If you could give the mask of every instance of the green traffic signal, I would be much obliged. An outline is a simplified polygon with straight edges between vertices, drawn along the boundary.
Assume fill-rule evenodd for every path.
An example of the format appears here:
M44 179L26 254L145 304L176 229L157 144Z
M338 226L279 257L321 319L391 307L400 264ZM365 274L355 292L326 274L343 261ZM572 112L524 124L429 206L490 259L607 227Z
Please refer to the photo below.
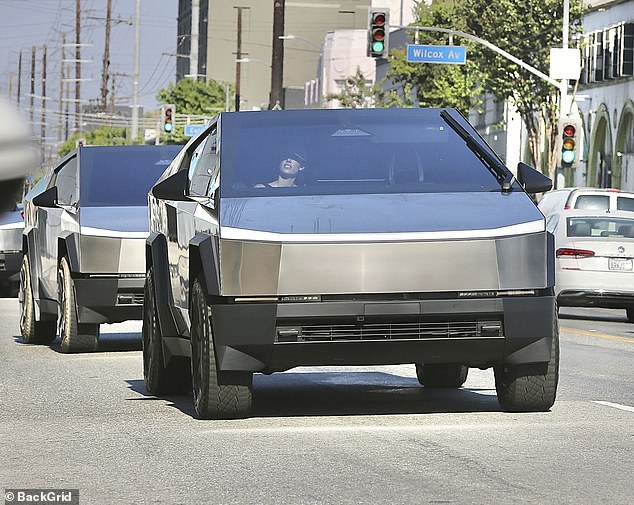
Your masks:
M384 49L384 43L381 41L374 41L372 45L372 51L376 53L382 53Z

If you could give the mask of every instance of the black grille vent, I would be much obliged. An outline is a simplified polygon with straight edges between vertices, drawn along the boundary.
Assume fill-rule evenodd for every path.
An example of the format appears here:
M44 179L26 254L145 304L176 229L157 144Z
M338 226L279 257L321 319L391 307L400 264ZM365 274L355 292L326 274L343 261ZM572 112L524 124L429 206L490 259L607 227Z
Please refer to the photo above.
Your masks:
M454 338L502 338L502 325L500 320L489 320L487 321L416 322L382 323L374 323L362 322L355 324L313 324L293 326L278 326L277 331L277 342L345 341L371 341Z
M117 296L117 305L143 305L143 293L141 292L128 293L122 292L124 293L119 292Z

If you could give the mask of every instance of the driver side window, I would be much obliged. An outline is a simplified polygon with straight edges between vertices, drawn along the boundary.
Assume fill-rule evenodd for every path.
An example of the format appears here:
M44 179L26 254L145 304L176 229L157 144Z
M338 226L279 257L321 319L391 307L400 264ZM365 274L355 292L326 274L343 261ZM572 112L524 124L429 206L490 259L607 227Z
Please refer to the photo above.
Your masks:
M63 205L76 205L78 202L78 187L77 174L77 158L75 157L66 163L58 173L56 179L56 183L58 195L58 202Z
M191 157L188 170L188 178L190 182L189 194L193 196L211 196L213 192L211 181L217 178L215 176L217 163L216 140L216 132L214 129L194 150Z

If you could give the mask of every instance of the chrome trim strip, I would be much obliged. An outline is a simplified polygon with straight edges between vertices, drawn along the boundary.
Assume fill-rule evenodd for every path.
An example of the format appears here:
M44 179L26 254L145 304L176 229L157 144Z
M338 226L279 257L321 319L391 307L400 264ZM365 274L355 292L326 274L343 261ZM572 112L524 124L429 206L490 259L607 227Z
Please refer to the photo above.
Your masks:
M537 233L545 231L545 220L537 220L530 222L492 229L420 232L372 233L306 234L294 234L267 232L221 226L220 235L222 239L276 242L344 242L349 241L357 243L362 242L381 242L427 240L452 240L467 239L490 238Z
M145 231L141 232L127 232L96 228L84 226L80 226L80 234L87 236L105 237L114 238L140 238L145 239L149 236L149 232Z

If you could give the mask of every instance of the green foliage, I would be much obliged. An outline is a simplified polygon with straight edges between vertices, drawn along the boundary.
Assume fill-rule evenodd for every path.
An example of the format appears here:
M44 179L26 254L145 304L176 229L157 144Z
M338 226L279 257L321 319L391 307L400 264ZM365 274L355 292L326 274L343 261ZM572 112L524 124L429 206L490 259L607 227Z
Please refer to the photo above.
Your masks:
M492 43L547 75L549 71L550 47L562 47L563 3L559 0L542 0L538 2L529 2L518 0L462 0L458 5L457 12L465 27L463 31L477 36ZM554 86L482 45L471 44L469 56L482 70L482 86L499 99L513 101L529 132L529 141L534 163L545 170L549 164L551 173L555 166L545 160L541 148L542 122L546 127L546 144L550 146L548 160L553 160L552 152L559 110L558 91ZM571 36L581 30L580 20L584 8L581 0L570 0Z
M83 137L86 141L86 145L101 145L105 146L118 145L129 145L142 143L128 138L128 132L126 128L117 128L104 126L88 132L74 135L62 144L58 152L60 157L64 157L75 149L77 141Z
M198 81L193 79L185 78L178 81L175 85L170 83L168 87L158 91L156 98L159 103L175 105L177 122L174 132L168 135L160 131L162 143L179 144L185 143L189 139L184 136L183 127L178 125L178 116L182 115L199 116L206 118L211 118L217 113L225 110L225 86L213 80L206 81ZM231 86L229 95L233 96L233 86Z
M414 89L418 107L454 107L466 114L471 107L478 105L477 98L481 92L480 83L481 79L478 66L468 58L466 65L448 65L409 63L406 59L406 52L402 50L394 50L390 60L391 68L387 76L394 84L405 83L410 89ZM430 7L422 2L416 5L414 25L441 28L459 29L456 25L457 16L455 2L451 1L435 1ZM418 37L418 44L447 45L447 35L439 32L425 31L420 31ZM410 97L408 93L402 101L406 104Z

